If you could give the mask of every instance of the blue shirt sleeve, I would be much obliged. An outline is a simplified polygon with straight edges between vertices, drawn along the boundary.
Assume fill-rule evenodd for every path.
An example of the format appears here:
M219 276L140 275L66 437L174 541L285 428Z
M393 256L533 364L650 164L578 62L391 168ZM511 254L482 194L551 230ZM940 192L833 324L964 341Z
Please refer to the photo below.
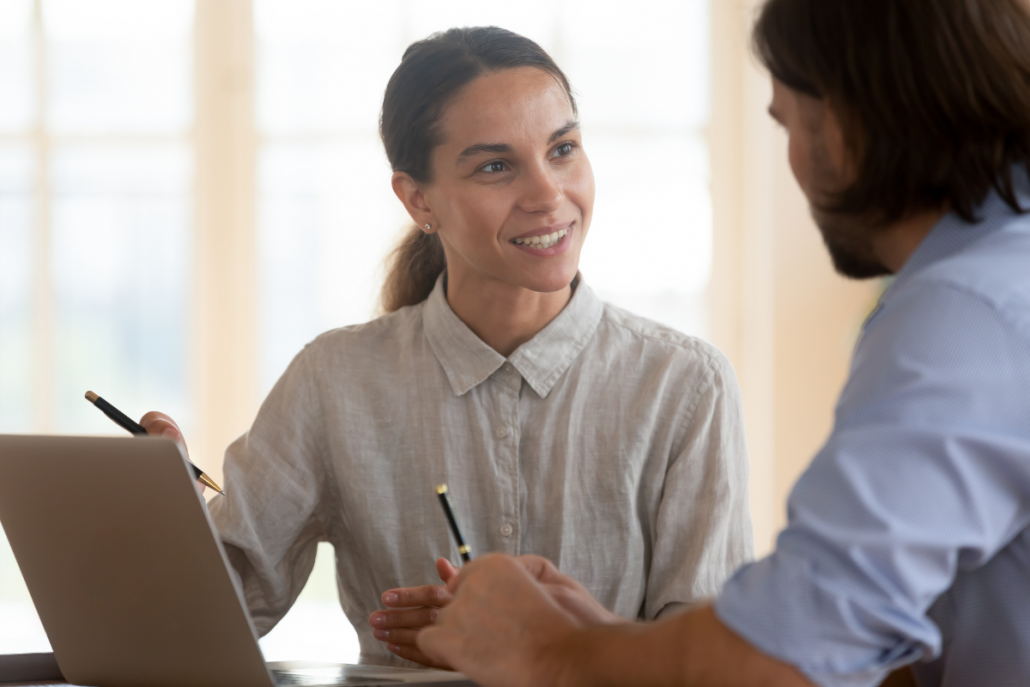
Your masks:
M940 654L942 633L926 613L935 600L952 585L959 572L983 566L1030 523L1030 336L1003 306L961 286L932 279L916 279L869 322L856 353L850 377L837 408L834 432L793 489L788 503L788 526L779 536L774 554L736 572L715 604L719 619L762 651L796 666L815 682L823 686L877 685L892 667Z

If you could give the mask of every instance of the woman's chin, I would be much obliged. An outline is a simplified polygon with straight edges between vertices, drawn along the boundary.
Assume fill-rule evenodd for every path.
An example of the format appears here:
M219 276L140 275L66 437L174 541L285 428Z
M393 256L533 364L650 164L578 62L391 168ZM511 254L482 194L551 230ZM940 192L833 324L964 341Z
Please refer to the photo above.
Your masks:
M540 293L552 293L560 291L568 287L575 277L578 271L578 265L558 269L552 268L537 274L527 275L527 279L519 280L524 288Z

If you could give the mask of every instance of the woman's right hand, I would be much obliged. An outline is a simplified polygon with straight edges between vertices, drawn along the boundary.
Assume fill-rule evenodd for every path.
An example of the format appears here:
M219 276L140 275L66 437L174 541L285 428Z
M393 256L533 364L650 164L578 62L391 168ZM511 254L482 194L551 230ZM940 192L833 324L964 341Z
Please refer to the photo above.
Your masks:
M167 438L175 442L179 447L183 455L188 459L189 453L181 431L175 421L165 414L157 411L150 411L142 417L139 424L147 431L147 435ZM203 494L205 487L202 483L196 482L199 492Z

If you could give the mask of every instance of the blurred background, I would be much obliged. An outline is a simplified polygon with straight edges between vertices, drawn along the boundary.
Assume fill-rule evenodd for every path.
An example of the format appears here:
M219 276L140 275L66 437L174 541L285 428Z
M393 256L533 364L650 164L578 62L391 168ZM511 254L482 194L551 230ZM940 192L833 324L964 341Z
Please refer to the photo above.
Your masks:
M786 164L784 135L767 119L769 81L749 57L746 34L758 0L523 0L518 3L472 0L0 0L0 433L120 434L83 396L91 388L133 417L158 408L179 420L195 461L218 481L222 450L249 425L264 395L303 344L324 330L374 318L384 258L409 221L389 187L390 170L376 132L382 91L408 43L453 26L498 25L530 37L547 49L569 76L579 99L585 146L596 172L597 202L581 270L602 298L719 345L734 363L744 394L752 468L751 493L757 552L768 552L783 521L789 487L829 431L832 411L861 322L878 295L878 285L849 283L835 276ZM310 583L287 618L262 643L268 659L357 660L356 638L338 606L331 549L323 548ZM47 651L49 646L6 540L0 537L0 653Z

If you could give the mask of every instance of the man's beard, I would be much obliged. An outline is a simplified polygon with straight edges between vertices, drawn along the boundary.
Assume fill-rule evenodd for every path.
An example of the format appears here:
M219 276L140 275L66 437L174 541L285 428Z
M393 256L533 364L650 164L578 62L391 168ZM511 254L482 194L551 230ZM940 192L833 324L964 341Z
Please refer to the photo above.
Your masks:
M827 248L836 271L843 276L854 279L866 279L893 274L877 256L873 248L873 239L878 232L877 228L871 227L859 217L823 211L812 206L811 213Z
M855 279L865 279L893 274L876 255L872 242L880 229L871 225L863 217L824 210L817 207L817 202L810 200L811 213L830 255L836 271L843 276ZM841 175L832 165L825 147L817 142L812 148L812 159L813 179L818 179L816 193L824 198L832 198L837 190L844 188L846 184Z

